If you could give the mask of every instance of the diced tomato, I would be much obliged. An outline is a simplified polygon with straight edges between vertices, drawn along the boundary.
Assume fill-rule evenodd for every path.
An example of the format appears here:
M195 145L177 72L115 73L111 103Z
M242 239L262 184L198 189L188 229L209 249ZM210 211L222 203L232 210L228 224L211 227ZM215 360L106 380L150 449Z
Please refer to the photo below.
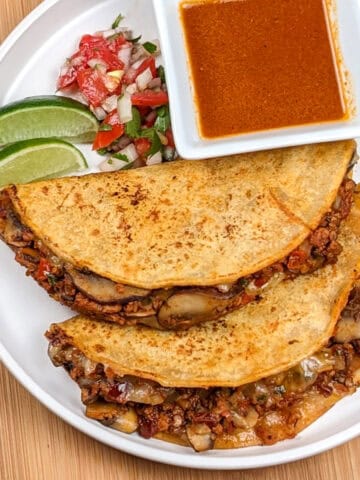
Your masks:
M123 77L122 82L127 85L134 83L138 75L139 75L143 72L149 67L153 77L154 78L155 78L157 74L155 62L155 58L153 57L148 57L141 63L139 67L135 69L132 67L130 67Z
M132 104L135 106L161 106L169 103L168 93L161 91L157 92L149 90L145 90L144 92L135 93L131 96Z
M109 50L116 54L117 54L122 46L126 44L131 45L131 43L127 41L124 35L120 34L111 40L107 40L107 42Z
M151 107L145 106L138 106L138 110L142 118L144 118L152 111Z
M98 70L89 68L77 72L77 80L79 88L82 93L87 99L91 105L95 107L100 106L102 102L106 99L109 93L104 83L104 79Z
M82 37L79 44L80 50L83 50L87 48L101 47L106 46L106 41L102 36L98 36L87 34L86 34L82 36Z
M116 126L112 126L112 130L104 131L99 131L97 134L93 144L93 150L98 150L106 147L110 145L116 140L123 135L124 131L124 126L122 125L118 125Z
M254 283L255 287L260 288L264 285L269 281L269 278L262 276L263 277L256 278L254 279Z
M150 148L151 147L151 143L149 139L145 138L137 138L139 139L135 139L134 142L137 152L140 156L144 155Z
M61 89L66 88L70 86L76 82L77 74L76 69L70 65L69 66L66 72L59 76L57 83L57 89Z
M106 47L106 48L93 49L91 53L91 58L93 58L101 60L106 63L107 66L109 71L116 70L123 70L124 68L124 63L118 59L118 57Z
M98 150L106 147L110 145L116 140L123 135L125 128L123 124L120 124L119 118L117 110L112 111L114 112L109 113L102 123L102 124L109 125L113 128L110 130L103 131L99 130L97 134L93 144L93 150Z
M36 278L40 281L43 281L47 279L47 274L51 273L49 272L51 271L49 262L44 258L40 258L40 260L36 274Z
M117 110L113 110L113 111L109 113L106 117L103 122L106 124L114 126L120 125L120 122L118 112Z
M251 302L255 299L255 297L254 295L250 295L245 292L244 292L241 297L241 305L245 305Z
M124 64L119 60L117 56L117 52L114 52L110 47L109 43L106 39L96 36L86 35L81 38L80 44L80 50L79 52L82 57L84 57L86 63L91 59L95 59L102 60L107 66L109 70L121 70L124 68Z
M142 73L144 71L148 68L149 68L152 74L152 75L154 79L157 75L157 71L155 62L155 58L151 56L151 57L146 58L140 66L139 69L140 70L138 74Z
M165 134L168 141L168 146L174 148L175 148L175 144L173 134L171 128L169 128L166 132Z

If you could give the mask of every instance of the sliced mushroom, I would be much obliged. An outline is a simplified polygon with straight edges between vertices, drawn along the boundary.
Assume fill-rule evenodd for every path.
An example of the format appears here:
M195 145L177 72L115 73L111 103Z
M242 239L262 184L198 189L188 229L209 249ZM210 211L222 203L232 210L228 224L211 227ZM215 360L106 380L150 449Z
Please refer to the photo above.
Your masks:
M160 325L156 316L152 315L153 316L145 317L132 317L134 316L127 317L128 322L134 321L134 323L139 323L146 326L157 329L162 329L162 326Z
M9 212L7 216L7 220L5 224L3 235L5 242L11 246L20 247L26 246L28 243L28 241L24 241L22 237L24 228L15 215Z
M163 403L167 396L173 392L173 389L158 386L149 380L139 381L135 380L129 381L128 386L128 392L126 397L127 401L138 403L142 403L152 405L157 405Z
M186 432L188 440L194 449L199 452L208 450L213 448L214 444L214 440L213 435L209 427L203 423L198 424L192 424L186 427Z
M162 306L158 314L158 319L161 326L165 328L177 328L192 325L204 321L218 318L229 306L233 299L224 299L220 296L208 294L199 290L197 291L190 290L178 292L171 296Z
M58 367L63 365L63 346L60 344L57 345L52 343L49 343L48 350L48 354L54 366Z
M138 418L136 413L134 409L130 407L126 411L117 417L114 423L112 423L111 427L124 433L132 433L136 431L138 427Z
M110 280L91 273L83 273L77 270L70 265L66 265L66 269L73 281L75 285L79 290L90 298L100 303L124 303L145 298L151 291L129 286L125 286L121 288L114 282Z
M231 411L231 419L236 427L244 429L253 428L256 424L258 420L259 416L259 415L253 407L249 407L246 416L240 414L239 412L235 411Z
M112 403L108 403L97 401L86 406L86 416L93 419L100 421L104 424L125 433L132 433L137 430L138 424L138 419L135 410L131 407L122 406Z
M360 338L360 321L358 321L353 317L342 317L336 326L335 341L338 343L347 343Z

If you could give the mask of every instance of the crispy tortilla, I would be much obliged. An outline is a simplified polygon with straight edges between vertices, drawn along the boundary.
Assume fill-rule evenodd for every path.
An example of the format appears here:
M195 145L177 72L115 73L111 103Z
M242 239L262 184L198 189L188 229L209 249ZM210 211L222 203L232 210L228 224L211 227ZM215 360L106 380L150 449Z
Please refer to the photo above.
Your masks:
M10 196L19 217L54 254L78 268L84 268L118 283L148 289L176 286L204 286L228 283L260 270L284 257L300 244L319 223L324 213L330 209L355 149L353 140L247 154L210 160L177 162L128 171L58 179L10 187Z
M342 227L341 239L344 249L336 265L329 265L311 275L299 277L292 281L282 282L265 292L258 303L248 305L216 322L207 322L183 332L156 331L145 327L121 327L115 324L93 321L82 315L53 327L63 332L80 351L93 361L107 365L118 375L127 375L154 380L164 386L175 387L202 387L239 386L289 369L324 346L333 332L338 318L347 301L348 295L359 273L360 245L360 218L359 197L350 216Z

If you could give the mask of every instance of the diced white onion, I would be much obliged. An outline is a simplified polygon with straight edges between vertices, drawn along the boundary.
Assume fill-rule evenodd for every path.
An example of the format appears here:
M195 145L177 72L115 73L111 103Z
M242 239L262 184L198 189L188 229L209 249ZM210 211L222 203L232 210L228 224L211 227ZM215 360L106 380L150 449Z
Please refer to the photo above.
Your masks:
M117 95L113 95L109 97L108 97L101 105L104 110L109 113L116 109L117 109L117 103L118 99Z
M104 69L104 67L106 72L107 65L103 60L95 58L91 58L87 63L90 68L97 68Z
M126 87L126 92L131 95L137 92L138 90L137 88L137 84L135 83L133 83L131 84Z
M131 143L119 152L121 154L126 155L130 163L134 162L138 157L139 156L134 144L132 143Z
M77 66L83 65L82 64L85 58L82 56L77 56L70 60L71 65L76 67Z
M87 98L81 93L83 92L77 91L79 92L71 93L71 98L72 98L79 101L80 102L86 105L89 105L89 102Z
M155 77L157 78L154 78L149 82L148 87L150 89L161 88L162 82L161 84L161 79L159 77Z
M115 31L117 34L120 33L127 34L124 36L132 34L132 30L128 27L122 26L124 27L119 26L117 27L116 27Z
M105 172L112 172L117 170L118 169L116 165L114 164L112 159L106 159L99 164L99 167L100 171Z
M148 166L162 163L162 155L160 151L159 151L153 155L148 157L146 160L146 165Z
M149 83L153 78L150 68L147 68L146 70L137 76L136 80L136 84L139 90L142 91L146 89Z
M60 76L64 76L64 75L68 74L71 68L71 66L67 63L63 65L60 70Z
M118 58L120 61L124 63L124 68L127 69L129 68L130 64L131 54L132 50L132 46L125 45L119 50L118 54Z
M132 120L133 116L132 114L132 110L131 95L127 92L126 92L118 99L117 106L117 107L120 123L126 123Z
M136 67L141 64L144 59L148 56L148 52L145 49L141 44L137 45L136 45L132 51L132 53L130 62L134 68L138 68Z
M168 146L166 146L163 151L164 158L168 161L171 161L176 159L177 158L177 154L176 150L172 147Z
M110 30L102 31L101 33L104 38L107 38L112 36L116 34L116 30L114 29L108 29Z
M101 107L94 107L90 106L90 109L94 114L99 121L101 121L105 119L106 115L106 111Z
M135 70L143 63L143 60L140 60L136 61L136 62L132 64L131 68Z
M100 170L104 172L111 172L120 170L133 164L136 159L138 158L138 154L135 147L133 143L132 143L126 147L119 152L127 157L128 161L122 160L115 157L112 157L103 161L99 166Z
M224 293L228 293L231 289L233 287L233 283L230 283L226 284L222 284L216 285L216 287L220 292Z
M120 170L127 166L129 166L129 163L123 160L117 159L113 157L109 159L102 162L99 166L100 170L103 172L112 172Z

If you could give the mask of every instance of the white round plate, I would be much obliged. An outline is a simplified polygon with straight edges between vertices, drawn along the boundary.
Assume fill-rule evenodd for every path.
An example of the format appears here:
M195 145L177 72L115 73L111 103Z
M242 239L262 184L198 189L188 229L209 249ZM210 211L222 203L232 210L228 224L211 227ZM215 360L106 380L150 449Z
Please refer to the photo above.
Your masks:
M14 253L1 242L0 247L0 357L7 367L29 392L56 414L76 428L96 439L115 448L147 459L180 466L211 469L240 469L261 467L289 462L316 454L350 440L360 433L360 392L342 401L314 424L296 438L270 447L255 447L235 450L211 451L198 454L190 449L155 440L146 440L135 434L131 435L121 434L85 417L78 388L63 370L54 368L47 357L47 342L43 336L50 323L61 321L72 316L72 312L53 301L31 278L27 278L23 269L14 260ZM21 23L0 48L0 76L1 80L0 105L26 96L54 93L57 76L64 59L73 52L81 35L108 28L119 13L126 15L125 24L131 27L136 35L141 33L144 39L152 40L157 36L151 0L52 0L46 0ZM84 151L93 166L102 161L97 155L91 153L90 147L85 147Z

